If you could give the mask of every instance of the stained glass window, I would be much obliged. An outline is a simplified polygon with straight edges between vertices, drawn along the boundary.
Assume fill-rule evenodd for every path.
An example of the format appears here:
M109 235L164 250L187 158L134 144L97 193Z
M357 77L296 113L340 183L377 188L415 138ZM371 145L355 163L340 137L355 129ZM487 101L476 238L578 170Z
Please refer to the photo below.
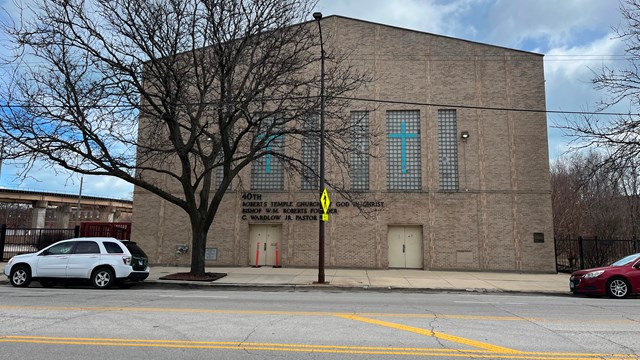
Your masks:
M319 171L319 134L317 131L319 128L319 116L314 116L303 123L302 127L303 133L302 144L301 148L302 154L301 185L301 190L317 190L319 186L319 181L318 177Z
M351 190L360 191L365 191L369 190L369 112L365 111L353 111L350 116L351 142L354 149L350 155L350 168Z
M284 190L284 164L274 153L284 154L284 136L273 134L261 134L256 137L256 142L266 140L266 147L263 151L271 152L253 161L252 165L251 180L251 190Z
M456 110L452 109L446 109L442 110L438 110L438 138L439 160L440 189L444 191L458 191L459 187L458 166L457 125Z
M387 168L388 190L421 190L421 150L420 127L420 116L419 111L387 111Z

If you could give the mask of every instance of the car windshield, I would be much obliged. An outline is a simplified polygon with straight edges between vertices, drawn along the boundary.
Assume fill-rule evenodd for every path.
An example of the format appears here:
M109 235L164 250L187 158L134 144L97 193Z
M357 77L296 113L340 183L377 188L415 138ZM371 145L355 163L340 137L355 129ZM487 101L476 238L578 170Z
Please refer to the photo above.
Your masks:
M623 266L632 262L638 258L639 256L640 258L640 254L634 254L625 257L613 263L612 266Z
M136 244L132 242L124 242L125 246L128 248L132 255L137 256L143 257L147 257L147 256L141 248Z

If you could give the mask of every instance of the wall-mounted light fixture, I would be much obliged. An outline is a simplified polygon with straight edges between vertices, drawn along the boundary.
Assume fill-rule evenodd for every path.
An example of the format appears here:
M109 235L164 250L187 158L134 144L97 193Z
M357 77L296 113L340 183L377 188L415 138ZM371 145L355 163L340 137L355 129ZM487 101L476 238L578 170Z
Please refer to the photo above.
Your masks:
M470 135L468 131L462 131L461 133L461 137L462 141L467 141L467 139L468 139Z
M189 249L189 246L186 244L179 244L177 245L176 246L176 251L177 255L179 255L187 253Z
M469 191L468 186L467 171L467 167L466 152L467 141L470 136L469 131L464 130L466 131L461 131L461 134L460 134L462 142L463 157L464 171L464 189L465 191Z

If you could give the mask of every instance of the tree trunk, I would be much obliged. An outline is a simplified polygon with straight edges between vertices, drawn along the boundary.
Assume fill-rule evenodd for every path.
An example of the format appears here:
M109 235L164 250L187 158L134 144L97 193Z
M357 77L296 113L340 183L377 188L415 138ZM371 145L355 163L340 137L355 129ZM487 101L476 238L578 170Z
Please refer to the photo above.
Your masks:
M192 231L191 267L191 273L195 275L204 275L205 271L205 256L207 235L210 225L199 219L193 219L199 216L197 215L191 215Z

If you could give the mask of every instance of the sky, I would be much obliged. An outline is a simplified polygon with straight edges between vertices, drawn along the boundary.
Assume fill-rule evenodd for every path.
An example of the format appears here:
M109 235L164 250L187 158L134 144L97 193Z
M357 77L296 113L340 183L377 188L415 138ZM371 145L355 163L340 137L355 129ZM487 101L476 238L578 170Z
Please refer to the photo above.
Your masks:
M547 110L576 111L592 111L606 94L595 90L590 82L597 70L604 66L615 68L624 66L624 44L616 37L615 28L624 25L617 0L372 0L320 0L316 9L325 16L338 15L499 46L544 54ZM53 171L48 168L34 167L25 180L17 175L23 170L20 166L4 163L0 175L0 187L79 194L81 178L77 175ZM84 176L82 194L88 195L131 199L133 192L133 186L119 179L102 176ZM565 117L560 114L547 114L550 162L566 153L570 146L570 140L557 126L565 122ZM0 6L13 16L13 0L0 0ZM621 105L609 111L627 112L628 108Z

